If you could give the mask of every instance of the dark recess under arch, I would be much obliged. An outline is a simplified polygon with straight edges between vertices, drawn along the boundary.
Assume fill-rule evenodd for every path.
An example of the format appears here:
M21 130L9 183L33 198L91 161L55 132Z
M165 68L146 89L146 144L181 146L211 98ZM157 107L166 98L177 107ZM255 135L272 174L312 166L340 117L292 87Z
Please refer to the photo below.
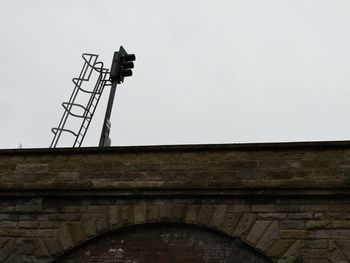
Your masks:
M135 225L118 229L92 239L71 250L53 262L58 263L122 263L222 263L239 262L258 263L273 262L262 254L238 239L218 231L196 225L175 223L153 223L149 224Z

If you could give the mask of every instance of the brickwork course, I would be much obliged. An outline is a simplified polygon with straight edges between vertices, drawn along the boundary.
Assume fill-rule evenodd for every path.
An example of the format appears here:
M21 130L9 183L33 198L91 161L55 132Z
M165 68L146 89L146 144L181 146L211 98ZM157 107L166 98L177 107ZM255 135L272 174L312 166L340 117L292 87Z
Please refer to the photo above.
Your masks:
M350 262L350 142L310 142L302 143L244 144L135 147L84 148L74 149L30 149L0 150L0 262L39 262L73 263L82 262L156 263L175 262L220 262Z

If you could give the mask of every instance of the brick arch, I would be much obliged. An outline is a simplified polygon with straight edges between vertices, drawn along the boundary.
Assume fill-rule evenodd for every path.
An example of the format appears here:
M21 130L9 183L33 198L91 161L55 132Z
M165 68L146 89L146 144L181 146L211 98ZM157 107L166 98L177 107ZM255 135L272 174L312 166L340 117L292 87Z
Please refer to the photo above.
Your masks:
M128 225L106 233L97 236L66 252L54 261L56 263L67 263L88 262L92 259L96 262L113 262L117 256L118 258L117 262L173 262L196 263L229 261L230 262L245 262L264 263L273 262L269 258L238 239L220 231L210 228L194 224L184 223L169 222L165 220L165 222L138 224Z
M259 253L274 260L278 258L283 258L288 259L290 255L295 255L300 246L300 242L287 242L279 237L279 222L271 220L258 220L253 212L243 209L241 204L236 204L220 205L216 204L195 205L169 204L165 205L161 204L134 204L132 205L111 205L103 209L97 206L90 208L90 213L86 213L82 214L79 222L62 222L58 234L58 240L61 245L62 250L55 255L59 256L88 241L112 231L117 231L126 227L155 223L181 223L204 227L213 230L223 233L239 240L252 248ZM273 254L277 252L283 251L283 254Z

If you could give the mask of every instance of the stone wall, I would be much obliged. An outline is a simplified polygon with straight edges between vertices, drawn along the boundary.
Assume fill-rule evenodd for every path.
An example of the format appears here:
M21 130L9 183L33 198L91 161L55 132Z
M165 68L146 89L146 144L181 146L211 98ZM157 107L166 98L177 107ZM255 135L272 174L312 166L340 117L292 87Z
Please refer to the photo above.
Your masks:
M198 227L231 238L235 244L241 243L248 247L255 256L276 262L350 262L350 142L325 142L317 143L261 144L182 146L88 148L74 149L0 150L0 262L60 262L106 236L117 235L118 231L125 229L158 224L181 228ZM148 262L140 260L134 262Z

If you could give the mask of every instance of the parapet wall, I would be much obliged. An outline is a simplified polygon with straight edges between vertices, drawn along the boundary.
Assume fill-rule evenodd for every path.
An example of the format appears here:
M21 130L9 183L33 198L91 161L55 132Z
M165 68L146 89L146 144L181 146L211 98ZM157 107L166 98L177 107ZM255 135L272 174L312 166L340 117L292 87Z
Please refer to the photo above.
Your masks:
M0 262L61 262L68 255L90 243L96 238L129 227L151 224L177 224L199 226L231 237L242 242L267 260L278 262L350 262L350 142L323 142L312 143L165 146L149 147L117 147L105 148L0 150Z

